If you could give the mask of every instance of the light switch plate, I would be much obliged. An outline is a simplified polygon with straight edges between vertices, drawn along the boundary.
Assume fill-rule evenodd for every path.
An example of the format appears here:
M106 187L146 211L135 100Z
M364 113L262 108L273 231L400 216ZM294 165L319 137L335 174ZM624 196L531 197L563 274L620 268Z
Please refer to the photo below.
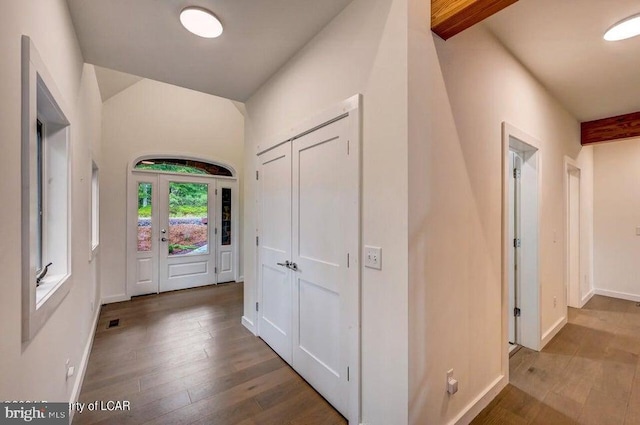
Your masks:
M381 270L381 247L365 246L365 267Z

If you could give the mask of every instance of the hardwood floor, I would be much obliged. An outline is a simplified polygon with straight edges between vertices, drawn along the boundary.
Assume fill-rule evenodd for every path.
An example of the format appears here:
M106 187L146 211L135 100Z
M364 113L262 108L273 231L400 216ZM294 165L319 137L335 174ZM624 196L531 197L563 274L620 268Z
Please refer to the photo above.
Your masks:
M552 425L559 424L609 425L627 425L640 424L640 308L633 302L599 296L594 296L583 309L569 309L569 322L549 344L539 353L523 348L510 359L510 383L471 424L531 424Z
M104 306L100 316L89 363L79 401L86 404L96 401L130 401L132 410L116 412L85 410L74 415L74 424L236 424L245 425L292 424L346 424L346 420L336 411L260 339L255 337L240 324L243 307L243 285L234 283L142 297L126 302ZM119 318L119 326L108 329L108 323Z

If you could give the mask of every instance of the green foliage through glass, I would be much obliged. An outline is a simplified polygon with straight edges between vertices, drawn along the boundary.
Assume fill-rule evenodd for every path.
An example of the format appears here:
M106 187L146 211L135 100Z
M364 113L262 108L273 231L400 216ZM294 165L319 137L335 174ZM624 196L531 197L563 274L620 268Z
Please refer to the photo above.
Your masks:
M179 165L175 164L161 163L150 164L140 163L134 168L141 170L150 170L157 171L170 172L184 174L195 174L204 175L209 173L201 169L189 166Z

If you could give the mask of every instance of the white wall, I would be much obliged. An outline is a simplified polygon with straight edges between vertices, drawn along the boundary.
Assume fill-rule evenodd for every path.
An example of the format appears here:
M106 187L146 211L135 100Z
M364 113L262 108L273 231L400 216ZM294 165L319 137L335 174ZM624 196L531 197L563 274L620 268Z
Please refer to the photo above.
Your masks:
M633 139L598 145L594 147L595 176L594 180L595 204L594 208L595 248L595 288L598 293L605 295L640 301L640 261L640 236L636 236L636 228L640 226L640 198L638 189L640 181L640 139Z
M94 68L84 64L65 1L7 0L2 3L0 19L0 129L2 147L0 161L3 177L0 181L0 197L2 204L0 211L0 237L5 247L0 252L0 285L2 289L0 300L0 400L34 400L69 401L80 376L78 369L90 336L96 311L90 309L97 295L95 269L98 259L90 262L91 239L89 214L91 182L91 157L100 163L100 143L101 103ZM30 342L21 344L21 260L20 255L21 225L20 200L21 128L21 38L22 34L30 36L70 111L72 167L72 240L72 271L70 292L48 321ZM68 358L77 371L73 379L65 380L65 362Z
M245 237L245 318L255 321L255 198L256 145L286 131L313 115L357 93L363 93L363 243L383 247L383 270L362 269L362 403L363 423L370 425L402 424L407 422L407 231L407 10L407 0L355 0L257 92L247 101L245 167L246 184Z
M219 161L232 166L240 177L240 200L243 192L244 117L230 100L163 83L145 79L107 100L103 105L103 165L101 169L101 225L102 239L101 244L102 264L101 271L102 299L106 302L119 301L126 298L126 186L128 167L136 158L144 154L169 153ZM242 200L238 217L242 217Z
M565 270L564 155L578 160L587 186L591 173L591 149L580 149L578 122L482 26L476 26L444 42L429 32L429 2L410 0L409 63L409 364L410 423L418 424L466 423L473 418L475 402L487 391L500 389L506 382L500 379L508 370L503 318L501 262L502 238L502 152L501 123L505 121L541 141L540 245L541 329L543 336L565 318ZM459 383L459 392L452 397L446 394L446 371L452 368ZM591 193L585 189L582 207L589 208ZM592 230L588 222L584 227L584 242L588 241Z

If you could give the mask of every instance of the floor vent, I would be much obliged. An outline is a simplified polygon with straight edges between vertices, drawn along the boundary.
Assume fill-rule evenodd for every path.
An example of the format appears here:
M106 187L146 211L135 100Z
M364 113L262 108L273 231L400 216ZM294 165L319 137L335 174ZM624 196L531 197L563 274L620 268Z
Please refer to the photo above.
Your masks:
M120 326L119 325L119 319L113 319L115 320L110 320L108 325L107 329Z

